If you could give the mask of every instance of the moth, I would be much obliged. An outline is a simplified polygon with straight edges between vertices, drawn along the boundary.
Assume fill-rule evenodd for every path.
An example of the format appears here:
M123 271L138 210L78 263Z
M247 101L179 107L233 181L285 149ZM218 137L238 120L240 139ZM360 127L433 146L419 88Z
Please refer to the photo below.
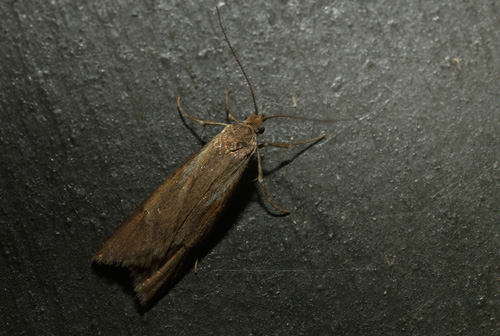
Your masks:
M235 124L201 120L186 113L181 106L179 96L177 100L178 109L183 116L201 124L203 129L208 125L226 126L223 130L189 159L157 188L150 196L145 199L94 255L92 260L98 263L123 267L129 269L134 280L134 290L141 306L147 307L166 289L172 286L187 267L192 265L199 247L207 238L247 167L253 155L257 154L258 166L258 178L267 199L272 206L283 213L290 213L272 202L263 181L263 170L259 149L268 146L288 148L297 145L312 143L323 139L325 135L295 143L266 143L258 144L258 135L263 132L262 125L266 120L281 117L308 119L294 116L259 114L254 92L249 80L228 38L217 9L219 23L225 39L246 80L252 96L255 110L247 119L241 122L229 111L229 89L226 95L226 106L228 118Z

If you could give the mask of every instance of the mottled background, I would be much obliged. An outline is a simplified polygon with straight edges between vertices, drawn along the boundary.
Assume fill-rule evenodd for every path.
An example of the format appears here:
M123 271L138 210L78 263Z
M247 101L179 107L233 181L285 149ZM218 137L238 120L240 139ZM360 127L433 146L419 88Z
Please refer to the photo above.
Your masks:
M500 335L500 7L495 1L318 1L302 4L298 1L221 2L205 1L47 1L0 1L0 149L1 335L441 335ZM275 216L257 185L249 183L256 175L255 161L221 225L219 238L200 261L198 276L191 271L146 314L141 314L131 291L127 273L91 267L90 257L137 205L203 144L198 138L199 126L181 119L174 101L181 94L185 110L203 119L225 121L224 96L227 89L232 88L232 112L242 119L253 111L248 89L224 42L217 21L215 6L219 5L229 35L253 83L261 111L337 120L334 124L278 119L268 121L261 141L296 141L327 133L327 139L309 148L265 149L263 158L268 189L276 203L293 211L290 216ZM205 141L221 129L208 128Z

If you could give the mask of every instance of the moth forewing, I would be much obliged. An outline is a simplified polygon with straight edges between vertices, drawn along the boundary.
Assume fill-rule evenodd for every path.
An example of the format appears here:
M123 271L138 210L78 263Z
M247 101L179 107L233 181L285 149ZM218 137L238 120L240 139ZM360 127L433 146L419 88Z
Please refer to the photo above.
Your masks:
M174 276L179 273L189 251L196 247L208 234L231 195L239 181L257 147L257 136L248 126L241 124L229 125L194 155L150 195L114 233L96 253L92 259L96 262L127 267L131 270L135 278L134 289L143 305L163 287L169 284Z

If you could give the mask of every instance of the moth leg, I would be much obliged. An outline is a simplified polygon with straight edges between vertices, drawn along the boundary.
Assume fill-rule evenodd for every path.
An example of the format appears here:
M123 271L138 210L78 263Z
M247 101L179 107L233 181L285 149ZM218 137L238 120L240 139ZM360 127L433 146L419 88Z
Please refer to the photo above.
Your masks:
M231 92L231 90L229 89L226 94L226 108L228 115L229 119L230 119L236 122L240 123L240 121L235 117L231 114L229 106L229 95Z
M207 121L199 119L188 114L183 110L180 104L180 95L177 100L177 106L179 110L182 114L183 116L201 124L202 125L202 129L200 134L200 138L202 135L204 130L207 125L214 125L229 126L230 124L212 121Z
M198 260L200 259L196 258L195 264L194 267L194 271L195 275L197 275L198 267Z
M298 145L300 145L315 142L320 140L324 138L325 136L324 134L315 138L299 142L295 143L265 143L259 144L259 148L262 148L267 146L271 146L285 148L289 148Z
M310 143L318 141L324 138L325 136L324 134L315 138L295 143L264 143L259 145L257 149L258 167L258 176L257 180L259 181L261 185L265 195L268 201L273 207L282 212L286 214L290 213L290 211L281 208L274 204L271 200L268 193L263 181L263 173L262 162L259 149L268 146L272 146L285 148L289 148L298 145Z
M258 181L259 181L261 185L265 195L269 203L276 209L286 214L290 213L290 211L288 210L283 209L279 207L271 200L263 181L263 173L262 162L260 154L259 148L257 148L258 168Z

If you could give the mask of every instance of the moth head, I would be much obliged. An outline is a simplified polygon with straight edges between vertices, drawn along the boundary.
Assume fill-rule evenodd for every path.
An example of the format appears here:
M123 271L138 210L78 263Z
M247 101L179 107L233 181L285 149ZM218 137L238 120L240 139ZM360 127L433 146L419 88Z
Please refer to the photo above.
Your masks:
M252 128L255 133L258 134L262 134L264 131L264 127L262 127L262 125L266 119L264 115L252 114L243 122Z

